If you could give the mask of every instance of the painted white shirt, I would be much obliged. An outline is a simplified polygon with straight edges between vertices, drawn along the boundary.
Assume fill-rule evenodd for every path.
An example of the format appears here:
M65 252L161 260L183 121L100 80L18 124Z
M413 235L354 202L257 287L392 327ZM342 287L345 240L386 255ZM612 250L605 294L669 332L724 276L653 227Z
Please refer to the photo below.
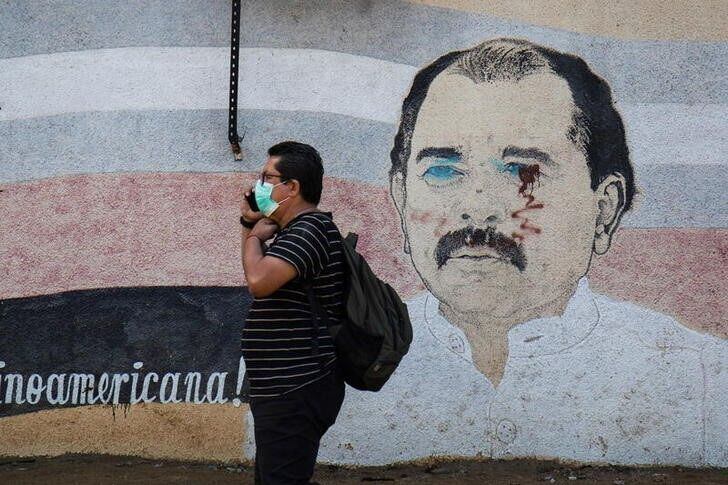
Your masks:
M666 315L590 292L587 280L583 277L562 316L530 320L515 327L508 334L509 356L501 383L496 387L473 365L467 337L439 313L439 302L428 292L408 303L414 331L411 349L394 375L379 393L362 392L347 388L347 396L338 419L322 441L318 460L325 462L376 465L431 456L539 457L622 464L668 464L728 466L728 346L725 340L691 331Z

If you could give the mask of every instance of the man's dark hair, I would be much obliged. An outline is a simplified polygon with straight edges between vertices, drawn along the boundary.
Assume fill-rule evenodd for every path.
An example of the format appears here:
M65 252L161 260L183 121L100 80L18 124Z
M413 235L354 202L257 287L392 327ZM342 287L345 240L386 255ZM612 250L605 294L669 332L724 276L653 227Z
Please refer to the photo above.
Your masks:
M302 198L308 202L318 205L321 198L324 171L321 157L315 148L309 145L293 141L284 141L269 148L267 155L281 157L275 165L284 180L296 179L300 183Z
M625 211L630 209L635 191L633 170L630 162L624 127L620 116L614 106L608 83L593 72L581 58L541 46L525 40L505 38L490 40L468 50L452 52L442 56L418 72L413 81L411 89L403 103L402 114L391 154L392 164L390 178L399 172L406 177L407 163L410 156L412 136L419 112L431 84L437 76L445 71L466 76L474 82L511 81L516 82L529 75L541 72L552 72L565 80L570 88L576 109L572 115L573 123L567 135L585 155L591 178L592 191L610 174L620 172L626 180Z

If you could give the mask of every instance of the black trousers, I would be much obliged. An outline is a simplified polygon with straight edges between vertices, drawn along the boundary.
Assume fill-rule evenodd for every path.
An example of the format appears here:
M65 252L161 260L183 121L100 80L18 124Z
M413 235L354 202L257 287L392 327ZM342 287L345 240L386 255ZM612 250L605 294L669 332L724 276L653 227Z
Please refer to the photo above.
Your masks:
M345 385L339 371L335 369L331 374L309 385L280 397L251 399L250 406L254 422L254 433L256 444L255 467L255 485L289 485L309 484L313 474L321 438L336 419L344 399Z

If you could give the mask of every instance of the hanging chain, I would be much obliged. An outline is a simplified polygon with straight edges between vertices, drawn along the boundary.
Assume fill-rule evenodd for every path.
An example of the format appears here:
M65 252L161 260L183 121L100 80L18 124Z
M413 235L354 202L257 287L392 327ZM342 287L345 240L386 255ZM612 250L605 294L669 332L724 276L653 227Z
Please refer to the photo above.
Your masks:
M240 23L241 7L240 0L232 0L231 50L230 53L230 97L229 108L228 131L228 137L235 160L242 160L242 152L239 143L243 139L238 136L237 125L237 110L239 61L240 57L239 51Z

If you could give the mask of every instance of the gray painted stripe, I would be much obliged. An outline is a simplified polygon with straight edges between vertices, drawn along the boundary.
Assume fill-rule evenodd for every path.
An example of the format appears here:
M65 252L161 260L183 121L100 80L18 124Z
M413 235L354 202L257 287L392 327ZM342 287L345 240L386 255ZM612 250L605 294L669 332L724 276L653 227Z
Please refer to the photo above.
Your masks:
M166 110L222 109L227 106L226 93L214 86L225 86L226 73L224 69L225 48L133 48L103 49L0 60L0 121L47 116L83 111ZM328 51L303 49L248 48L240 50L240 59L246 73L240 85L239 108L244 109L328 112L377 121L392 123L398 121L400 105L415 73L413 67L372 58ZM725 128L728 117L728 104L698 105L668 103L658 104L636 104L620 103L619 107L625 118L634 159L638 164L694 161L700 163L726 163L723 154L728 151L728 133ZM684 140L677 146L674 140Z
M233 162L225 136L226 111L221 110L195 111L105 112L87 113L0 123L0 153L13 153L13 158L0 164L0 181L7 183L71 174L134 171L164 172L173 171L196 172L224 172L258 170L268 147L284 139L298 139L320 148L325 161L327 175L386 187L390 150L394 129L393 125L326 113L258 111L240 111L248 132L242 144L246 156L243 162ZM636 165L637 181L642 192L635 211L625 217L624 224L631 227L728 227L728 194L724 189L725 167L717 164L701 164L685 159L682 164Z
M288 0L243 1L242 46L324 49L374 57L405 64L419 66L447 51L472 45L486 38L505 36L523 37L583 56L595 70L609 80L618 100L631 103L648 102L720 103L728 100L728 43L673 41L631 41L592 36L531 25L484 15L412 4L395 0L310 0L292 5ZM173 3L158 0L119 2L92 0L81 3L70 0L30 3L24 0L4 1L0 25L0 58L74 50L134 46L228 46L230 5L224 0L178 0Z
M648 165L635 167L635 176L640 192L637 197L636 208L625 216L623 224L628 227L680 227L723 228L728 227L728 194L725 190L725 168L721 165Z
M100 0L3 0L0 12L0 58L16 57L28 55L102 48L135 46L229 46L231 8L229 0L135 0L116 1Z
M177 171L221 172L258 170L265 158L267 148L279 141L293 138L319 147L326 164L327 175L382 185L387 178L390 145L394 135L394 125L327 113L245 110L239 112L240 134L245 128L246 132L242 145L245 157L242 162L234 162L226 137L227 110L175 110L171 111L127 111L78 113L47 117L0 122L0 182L11 182L45 178L68 174L138 171L168 172Z

